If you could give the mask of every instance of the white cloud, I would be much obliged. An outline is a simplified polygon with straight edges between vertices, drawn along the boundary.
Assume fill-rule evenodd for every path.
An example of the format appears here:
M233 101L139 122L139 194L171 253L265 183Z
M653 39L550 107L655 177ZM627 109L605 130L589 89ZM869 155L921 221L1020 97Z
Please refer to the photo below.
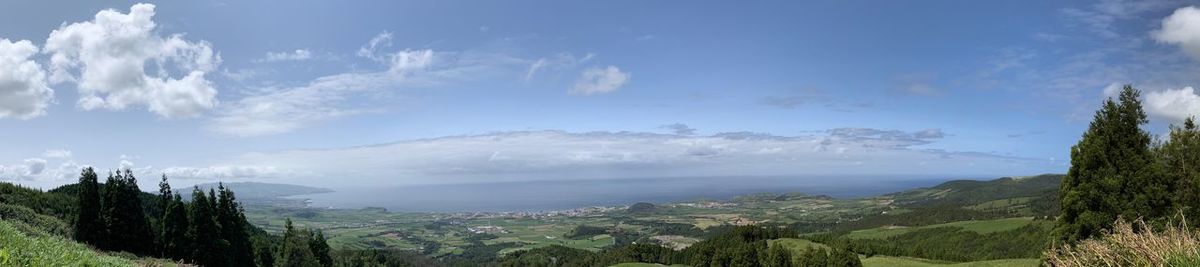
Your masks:
M72 158L72 151L68 150L60 149L53 149L51 150L47 150L41 154L42 157L47 158L61 159L66 158Z
M523 78L526 83L533 79L536 74L545 70L555 70L559 71L577 66L577 65L585 63L591 60L596 56L592 53L588 53L581 57L578 57L570 53L560 53L553 56L540 58L530 64Z
M1200 113L1200 96L1197 95L1192 87L1187 87L1180 89L1171 89L1160 91L1147 93L1145 103L1148 113L1175 121L1181 121L1190 116L1194 116Z
M269 179L273 177L278 177L286 172L270 166L254 166L234 165L232 166L189 167L171 167L163 169L159 172L166 175L170 179L190 179L197 180L226 181L238 179L246 180L265 179Z
M545 58L540 58L532 64L531 64L524 77L524 81L529 82L533 77L540 69L546 66L547 62Z
M4 181L15 182L23 185L36 187L44 189L49 189L62 184L73 182L78 178L79 172L83 166L77 164L67 155L50 153L54 156L64 156L62 157L48 157L44 154L42 158L38 157L28 158L19 163L10 165L0 164L0 181Z
M27 169L27 175L38 175L42 173L45 169L47 162L45 159L37 158L31 158L23 160Z
M135 105L146 105L149 110L165 118L193 117L217 105L216 90L211 82L205 78L206 73L215 70L221 61L206 41L192 42L185 40L182 34L159 36L153 19L155 6L151 4L135 4L126 15L116 10L104 10L97 13L94 20L63 25L51 33L45 44L44 52L50 55L51 81L57 83L72 81L78 85L80 97L76 105L86 110L101 109L122 110Z
M630 74L626 72L622 72L616 67L611 65L604 68L600 68L596 67L585 70L581 75L574 86L569 92L573 94L586 95L609 93L615 91L628 82Z
M367 58L378 61L382 61L385 59L377 54L380 49L387 47L391 45L393 36L391 32L386 32L386 31L378 34L374 37L365 45L361 47L357 53L358 56Z
M1120 93L1123 88L1123 84L1119 83L1111 83L1102 90L1102 97L1108 99L1106 98L1111 98L1116 99Z
M1176 9L1173 14L1167 17L1162 20L1161 28L1151 33L1154 39L1160 42L1177 45L1186 53L1195 59L1200 60L1200 9L1193 6Z
M209 130L226 136L245 137L272 135L290 132L336 118L358 114L385 112L397 106L394 100L407 89L438 86L487 77L494 74L501 76L520 71L529 61L501 54L477 51L437 52L430 50L396 50L390 53L380 51L391 43L392 33L384 32L374 37L357 52L359 56L369 58L383 65L384 69L372 71L355 71L319 77L302 85L262 88L252 88L247 96L226 104L210 122L208 126Z
M228 163L257 166L274 166L277 170L290 170L289 179L297 183L334 186L348 184L372 185L395 184L423 184L558 179L595 179L670 176L767 175L872 175L876 174L905 175L1007 174L1025 172L1044 172L1058 168L1043 160L1009 157L978 153L945 151L919 148L943 138L946 134L936 129L913 131L883 130L863 128L843 128L811 135L787 136L740 132L704 136L631 132L603 132L573 133L558 131L505 132L468 136L456 136L404 141L388 144L317 150L297 150L247 154L229 159ZM929 162L929 168L910 168L918 162ZM843 167L862 163L862 168L847 169ZM977 164L968 170L959 167L970 163ZM338 177L335 182L327 177Z
M54 91L47 86L45 73L41 65L29 58L38 52L38 48L25 39L13 43L7 39L0 38L0 119L5 118L28 119L44 115L46 109L54 100Z
M383 89L420 83L421 79L415 79L411 76L419 74L433 63L434 52L430 50L410 51L406 50L387 55L389 63L388 70L368 73L349 73L333 75L318 78L304 86L278 89L262 94L249 96L228 104L218 116L213 119L210 129L225 135L243 137L270 135L290 132L312 124L339 117L373 111L373 109L357 106L349 106L348 100L361 94Z
M298 49L291 52L268 52L263 60L260 61L264 62L291 61L298 61L307 60L313 57L310 51L306 49Z

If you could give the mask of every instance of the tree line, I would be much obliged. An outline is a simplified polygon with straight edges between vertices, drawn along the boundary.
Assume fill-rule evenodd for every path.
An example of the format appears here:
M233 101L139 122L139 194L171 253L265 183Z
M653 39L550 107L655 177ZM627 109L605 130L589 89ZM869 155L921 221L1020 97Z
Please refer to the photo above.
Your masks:
M1063 179L1059 194L1061 210L1054 232L1055 241L1062 244L1073 244L1081 240L1095 237L1112 228L1115 221L1119 219L1128 221L1143 218L1155 225L1161 226L1178 214L1185 217L1200 218L1200 132L1193 118L1188 118L1180 125L1172 125L1166 139L1156 139L1140 127L1148 123L1140 98L1140 91L1127 84L1118 96L1106 99L1080 140L1071 150L1071 164L1067 176Z
M797 238L796 232L787 229L773 226L738 226L722 232L679 251L657 245L640 243L615 247L596 252L554 245L530 250L513 252L499 259L500 266L608 266L620 263L632 262L655 263L667 265L678 264L693 266L747 266L751 267L798 266L861 266L858 255L844 247L824 248L813 248L795 252L781 245L769 245L769 240L783 238Z
M141 256L161 257L203 266L333 266L330 250L321 231L294 228L289 218L283 237L269 235L247 222L244 212L233 191L221 184L215 190L210 188L207 193L193 186L190 201L185 202L179 192L172 190L164 174L159 185L159 193L153 209L146 209L143 194L132 171L127 169L109 174L104 184L100 184L94 168L88 167L81 171L77 193L77 205L73 227L73 238L102 250L126 252Z

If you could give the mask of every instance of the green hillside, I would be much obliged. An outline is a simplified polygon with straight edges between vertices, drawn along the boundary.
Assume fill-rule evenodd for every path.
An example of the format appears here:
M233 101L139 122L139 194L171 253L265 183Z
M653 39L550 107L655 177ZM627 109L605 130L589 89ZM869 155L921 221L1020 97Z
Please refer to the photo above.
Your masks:
M1015 178L1007 177L987 181L967 180L958 180L946 182L933 187L916 189L885 195L894 200L896 205L913 208L938 206L939 207L959 207L975 210L1008 212L1023 216L1057 215L1057 197L1059 186L1064 175L1058 174L1046 174L1036 176Z
M0 266L133 266L138 264L134 261L116 257L103 255L92 250L85 245L56 236L51 235L33 236L27 234L20 230L8 221L0 220Z

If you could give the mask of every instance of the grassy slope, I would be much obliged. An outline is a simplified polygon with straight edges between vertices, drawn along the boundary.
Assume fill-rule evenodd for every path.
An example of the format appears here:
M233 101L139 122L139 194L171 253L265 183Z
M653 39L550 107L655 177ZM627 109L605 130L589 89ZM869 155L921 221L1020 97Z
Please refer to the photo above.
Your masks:
M849 238L862 239L885 239L889 237L902 234L917 229L940 227L957 227L983 234L1011 230L1019 228L1028 224L1032 221L1033 217L1019 217L1015 218L1010 218L993 220L973 221L962 221L940 224L917 227L899 228L893 228L883 227L853 231L845 236Z
M864 267L926 267L1008 267L1039 266L1040 262L1038 259L1008 259L957 263L953 263L916 258L883 256L876 256L863 259L862 262Z
M67 240L60 237L51 236L31 237L19 231L6 221L0 221L0 265L5 266L133 266L138 264L131 260L99 254L82 244Z
M966 180L959 180L951 181L932 187L915 189L884 195L892 198L901 206L908 207L931 206L953 206L982 211L1004 211L1017 213L1022 216L1045 215L1052 215L1056 213L1057 202L1057 191L1063 175L1055 174L1016 178L1002 178L988 181Z
M767 241L769 246L781 245L793 252L796 253L802 252L806 249L811 248L828 248L825 244L818 243L803 239L787 238L782 238Z

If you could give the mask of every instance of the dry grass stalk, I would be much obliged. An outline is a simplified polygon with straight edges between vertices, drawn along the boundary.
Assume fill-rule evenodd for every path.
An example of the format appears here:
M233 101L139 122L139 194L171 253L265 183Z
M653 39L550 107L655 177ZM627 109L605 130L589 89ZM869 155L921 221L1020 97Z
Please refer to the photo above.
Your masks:
M1045 257L1047 266L1073 267L1078 266L1194 266L1200 263L1200 235L1190 230L1184 220L1180 223L1171 225L1161 232L1154 232L1143 220L1139 219L1131 223L1118 219L1112 230L1100 237L1083 241L1073 247L1066 245L1046 252Z

